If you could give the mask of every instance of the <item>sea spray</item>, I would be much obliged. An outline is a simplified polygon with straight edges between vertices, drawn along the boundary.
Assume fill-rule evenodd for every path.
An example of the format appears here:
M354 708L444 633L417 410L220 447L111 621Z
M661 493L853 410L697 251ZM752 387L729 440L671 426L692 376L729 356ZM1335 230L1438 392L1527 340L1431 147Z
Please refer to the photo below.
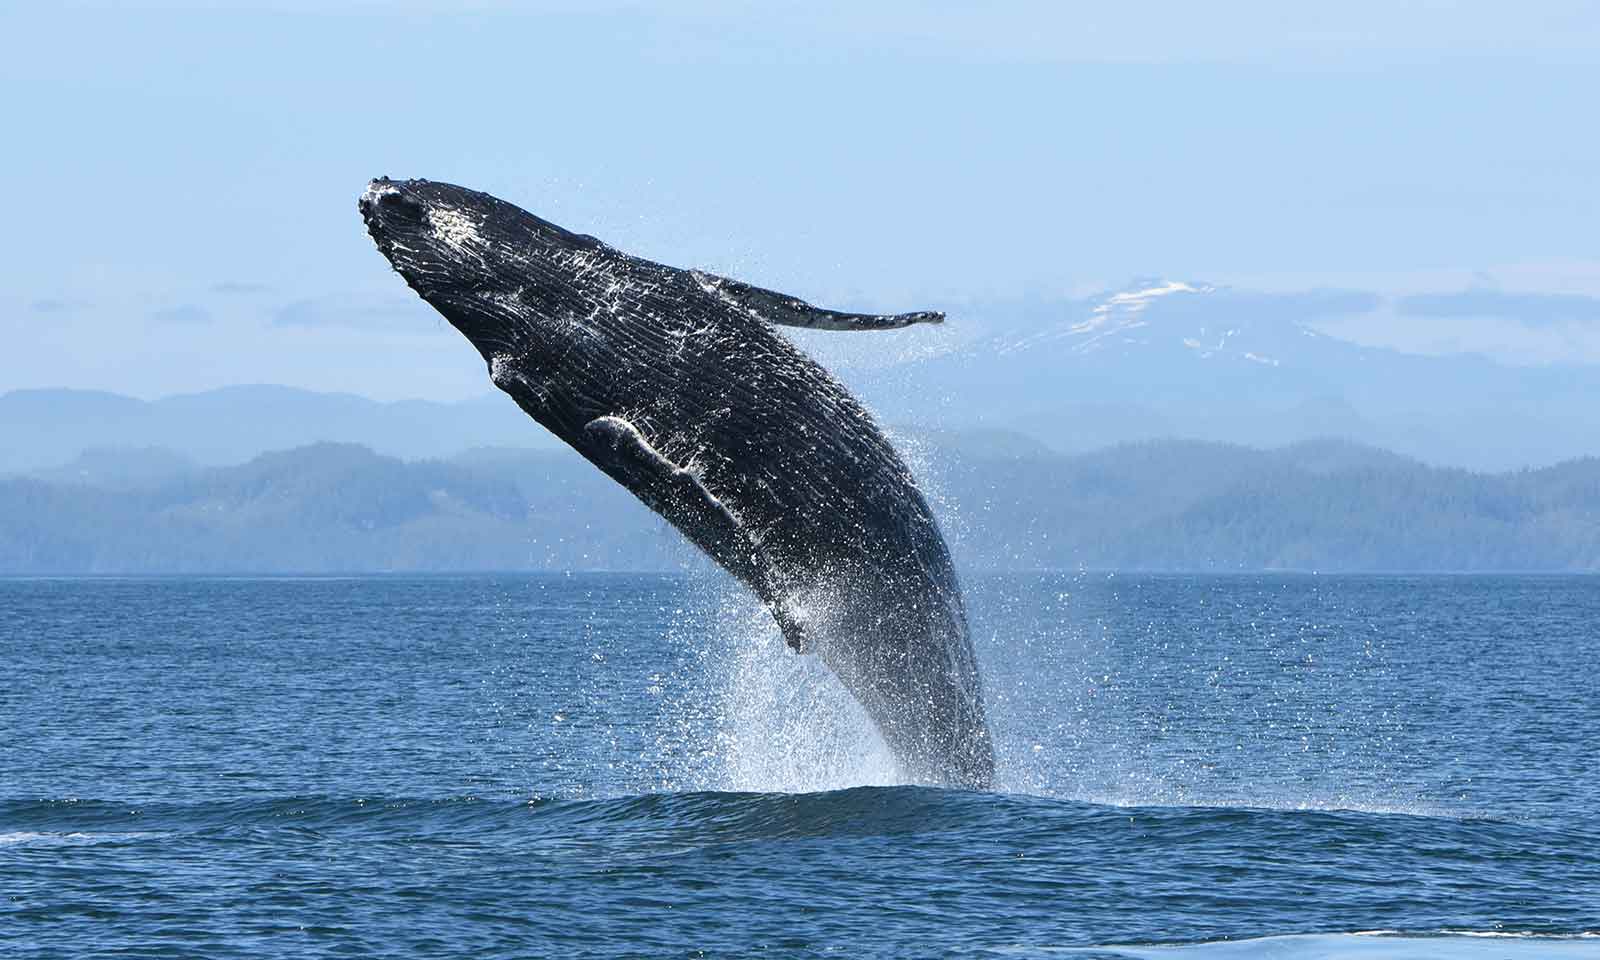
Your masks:
M863 708L817 656L790 651L769 611L744 587L686 550L692 600L675 611L667 640L685 668L664 679L672 686L658 719L660 760L655 785L661 789L800 793L906 782L888 747ZM965 528L941 485L933 446L919 435L890 431L888 436L907 461L948 536Z
M668 642L689 654L681 659L693 673L674 677L675 691L663 704L658 741L662 758L661 784L670 789L766 792L813 792L854 786L895 784L902 781L890 751L860 705L816 656L797 654L787 647L769 612L747 590L714 570L702 570L692 574L691 601L675 614Z

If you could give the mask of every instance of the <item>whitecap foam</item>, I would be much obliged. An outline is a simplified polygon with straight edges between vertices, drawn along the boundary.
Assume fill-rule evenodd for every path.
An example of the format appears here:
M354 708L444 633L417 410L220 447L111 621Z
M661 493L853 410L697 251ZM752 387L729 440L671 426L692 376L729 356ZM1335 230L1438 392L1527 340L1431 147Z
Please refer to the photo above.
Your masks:
M1043 948L1029 947L1024 952L1123 960L1156 960L1193 957L1208 960L1293 958L1297 960L1343 960L1348 957L1363 960L1443 960L1447 958L1555 958L1559 960L1600 957L1600 937L1593 932L1563 934L1505 931L1444 931L1422 934L1391 931L1362 931L1349 933L1301 934L1194 943Z
M18 831L0 834L0 847L26 845L49 846L74 845L90 845L101 843L145 839L164 836L161 832L147 831L98 832L80 832Z

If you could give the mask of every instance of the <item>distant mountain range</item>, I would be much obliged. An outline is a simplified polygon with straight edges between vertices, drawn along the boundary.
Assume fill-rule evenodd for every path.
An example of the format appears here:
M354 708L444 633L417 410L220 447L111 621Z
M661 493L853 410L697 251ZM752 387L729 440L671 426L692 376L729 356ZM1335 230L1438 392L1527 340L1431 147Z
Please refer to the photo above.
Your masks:
M501 445L535 447L556 442L507 398L496 393L452 405L417 400L383 403L350 394L320 393L279 386L253 384L146 401L106 392L60 389L14 391L0 396L0 473L56 467L95 447L158 447L182 459L209 465L238 464L266 452L322 442L358 443L390 455L416 459L449 456L474 446Z
M1373 294L1338 291L1272 294L1155 278L1135 282L1125 289L1075 301L980 303L950 310L950 327L971 331L934 355L911 355L890 372L852 370L844 357L845 374L887 421L956 429L1000 426L1032 435L1063 452L1087 451L1110 444L1175 437L1272 447L1330 435L1391 449L1430 463L1499 471L1600 453L1600 367L1579 365L1511 366L1480 355L1423 356L1358 345L1318 332L1318 323L1373 312L1379 301ZM806 342L827 355L829 343L813 335Z
M792 334L863 396L885 424L930 431L1006 430L1064 452L1084 452L1115 444L1173 437L1271 448L1322 437L1337 437L1396 451L1428 463L1491 471L1543 465L1600 453L1600 365L1511 366L1479 355L1422 356L1357 345L1319 332L1319 323L1372 312L1380 301L1373 294L1337 291L1279 294L1242 291L1199 282L1153 278L1082 300L991 302L952 307L947 325L892 334L797 331ZM451 405L413 400L385 404L348 394L317 393L278 386L241 386L145 401L103 392L29 389L0 395L0 473L59 466L93 446L160 447L204 465L237 464L268 451L321 442L357 443L401 459L440 458L477 446L553 447L553 438L487 385L484 397Z
M1321 441L1268 451L1196 441L1146 442L1076 456L1054 453L1015 434L950 433L902 436L964 570L1073 569L1240 571L1500 570L1545 571L1600 570L1600 460L1590 458L1538 470L1489 475L1426 466L1405 457L1340 441ZM349 444L320 444L261 456L236 467L203 467L161 450L96 450L61 468L0 478L0 574L327 573L378 571L553 570L663 570L705 562L666 524L570 450L478 449L444 460L406 462Z

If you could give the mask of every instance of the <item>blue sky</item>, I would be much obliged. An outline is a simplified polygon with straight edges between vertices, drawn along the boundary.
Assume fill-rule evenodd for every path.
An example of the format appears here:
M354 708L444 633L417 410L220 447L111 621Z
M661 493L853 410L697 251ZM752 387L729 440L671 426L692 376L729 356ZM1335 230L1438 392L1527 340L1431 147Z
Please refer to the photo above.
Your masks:
M405 290L369 245L353 205L371 175L427 176L482 187L565 224L664 262L707 267L827 302L869 302L906 309L987 299L1081 294L1155 274L1278 290L1326 287L1378 291L1396 306L1346 324L1349 335L1419 349L1505 349L1523 360L1600 361L1600 325L1584 302L1562 323L1524 323L1495 313L1408 309L1406 296L1491 292L1473 302L1504 312L1522 296L1600 297L1600 128L1591 119L1600 84L1600 8L1591 3L1273 3L959 4L283 3L246 4L0 4L0 80L10 148L0 154L9 226L0 242L0 388L75 385L150 396L240 382L275 382L388 397L460 398L488 389L476 355Z

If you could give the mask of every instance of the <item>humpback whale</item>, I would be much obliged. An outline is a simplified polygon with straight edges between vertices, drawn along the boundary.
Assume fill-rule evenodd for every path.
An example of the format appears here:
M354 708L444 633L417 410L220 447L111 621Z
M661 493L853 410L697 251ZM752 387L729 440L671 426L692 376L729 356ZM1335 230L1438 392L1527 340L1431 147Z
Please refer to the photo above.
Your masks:
M781 325L848 331L878 330L944 320L936 311L878 315L820 309L798 298L705 272L667 266L624 253L591 236L574 233L488 194L440 182L378 178L357 201L371 238L402 279L480 351L493 382L533 418L654 510L760 598L794 651L817 655L864 707L910 780L984 790L993 778L993 750L962 596L947 545L909 469L864 408L837 379L772 328Z

